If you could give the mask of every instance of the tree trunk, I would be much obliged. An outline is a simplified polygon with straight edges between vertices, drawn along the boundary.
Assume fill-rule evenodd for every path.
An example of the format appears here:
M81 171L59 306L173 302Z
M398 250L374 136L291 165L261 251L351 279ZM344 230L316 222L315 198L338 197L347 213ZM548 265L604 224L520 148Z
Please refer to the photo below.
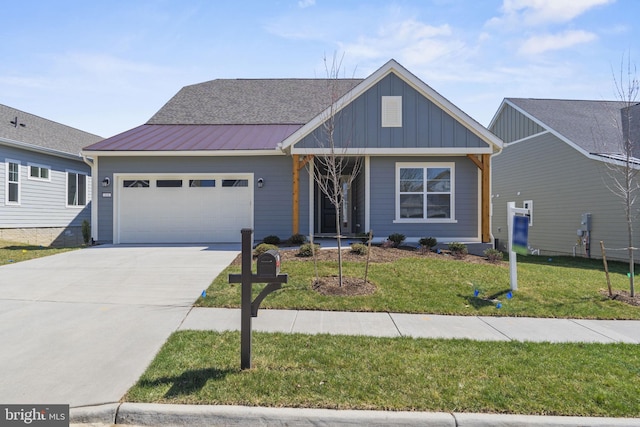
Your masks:
M342 263L341 240L340 209L340 205L339 203L335 205L336 217L336 231L337 235L338 255L338 269L339 287L343 287L343 274Z

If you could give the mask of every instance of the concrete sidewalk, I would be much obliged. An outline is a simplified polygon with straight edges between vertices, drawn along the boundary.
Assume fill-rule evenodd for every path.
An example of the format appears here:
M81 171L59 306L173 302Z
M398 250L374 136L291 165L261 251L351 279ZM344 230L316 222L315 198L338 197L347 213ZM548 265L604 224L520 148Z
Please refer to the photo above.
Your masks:
M363 335L381 337L391 337L408 336L419 338L469 339L487 341L510 341L612 343L616 342L640 344L640 321L630 320L541 319L537 318L458 316L415 314L286 310L275 310L261 309L252 322L254 331L317 334ZM235 309L194 307L189 313L179 329L224 331L229 330L238 330L240 326L240 309Z
M474 427L505 426L538 427L548 426L565 427L584 426L603 427L640 426L640 418L617 418L542 416L491 414L334 410L322 409L251 407L216 405L164 405L160 404L115 403L95 407L71 408L72 423L95 423L91 426L109 426L113 424L140 426L172 426L176 425L205 426L223 425L314 426L428 426ZM472 317L417 314L336 312L289 310L271 310L261 309L253 322L253 331L317 334L366 335L381 337L409 336L423 338L471 339L489 341L581 342L600 343L640 343L640 321L611 321L494 317ZM178 330L210 330L215 331L238 330L240 325L240 309L206 308L193 307Z

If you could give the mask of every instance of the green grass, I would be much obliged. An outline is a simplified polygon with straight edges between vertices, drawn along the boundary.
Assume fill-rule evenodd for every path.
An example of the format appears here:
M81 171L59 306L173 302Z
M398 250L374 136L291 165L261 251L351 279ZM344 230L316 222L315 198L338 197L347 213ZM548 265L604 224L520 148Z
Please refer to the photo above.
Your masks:
M608 298L599 292L607 287L601 261L567 257L543 257L530 256L518 258L518 289L509 300L509 270L506 264L498 265L476 264L450 259L424 258L406 258L390 263L370 264L369 278L378 288L375 294L368 296L347 297L323 296L311 289L314 273L313 263L297 261L283 262L281 272L289 274L289 282L280 290L269 295L262 303L263 308L362 311L472 315L612 319L640 319L640 309ZM207 291L207 296L198 300L197 305L215 307L240 307L240 284L228 284L228 274L240 272L240 267L231 266L215 279ZM613 289L628 290L627 268L623 263L610 263ZM364 277L364 262L344 262L345 276ZM337 262L320 262L320 276L337 274ZM256 296L263 285L253 285ZM482 289L480 295L474 296L475 288ZM496 308L499 301L502 308Z
M0 240L0 266L13 263L47 256L78 249L77 247L71 248L46 247L26 244Z
M464 340L434 340L403 338L382 338L315 335L253 333L253 369L240 371L239 332L180 331L172 335L148 369L125 397L125 401L189 404L223 404L255 406L498 413L626 417L640 417L640 353L636 344L566 344L499 342L476 342Z

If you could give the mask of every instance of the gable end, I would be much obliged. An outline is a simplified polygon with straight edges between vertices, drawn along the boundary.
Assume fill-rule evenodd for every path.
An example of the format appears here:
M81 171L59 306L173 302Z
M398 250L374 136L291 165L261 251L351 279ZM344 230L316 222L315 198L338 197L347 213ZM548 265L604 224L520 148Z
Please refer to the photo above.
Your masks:
M510 105L505 103L505 104L496 120L491 124L490 131L507 143L520 140L545 131L543 127Z

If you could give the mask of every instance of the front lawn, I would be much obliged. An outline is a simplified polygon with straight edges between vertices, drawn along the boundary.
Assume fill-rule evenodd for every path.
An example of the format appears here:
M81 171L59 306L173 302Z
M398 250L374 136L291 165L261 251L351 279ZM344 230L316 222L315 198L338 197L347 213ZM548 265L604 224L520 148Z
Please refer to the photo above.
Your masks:
M261 308L387 312L469 315L612 319L640 319L640 308L610 299L602 292L607 287L601 261L567 257L518 257L518 290L509 298L509 271L507 262L497 265L464 261L442 256L422 256L417 253L408 253L392 261L370 264L368 280L378 287L373 295L342 297L321 295L311 288L315 275L313 261L291 260L283 259L281 273L289 273L289 282L280 290L269 295L262 303ZM232 265L216 278L207 290L206 297L197 300L197 306L222 307L240 307L240 284L228 284L228 274L241 272L239 265ZM629 289L625 263L610 263L612 286L619 291ZM364 261L349 261L344 263L345 275L362 278L364 274ZM337 261L322 261L318 263L320 276L337 274ZM263 285L253 285L256 296Z
M46 247L6 241L0 240L0 266L18 262L42 257L77 249L79 248L62 248Z
M315 335L253 333L253 368L240 371L240 332L223 332L181 331L172 335L145 373L125 397L126 401L137 402L349 409L467 412L626 417L640 417L640 354L636 344L565 344L502 342L477 342L466 340L443 340Z

